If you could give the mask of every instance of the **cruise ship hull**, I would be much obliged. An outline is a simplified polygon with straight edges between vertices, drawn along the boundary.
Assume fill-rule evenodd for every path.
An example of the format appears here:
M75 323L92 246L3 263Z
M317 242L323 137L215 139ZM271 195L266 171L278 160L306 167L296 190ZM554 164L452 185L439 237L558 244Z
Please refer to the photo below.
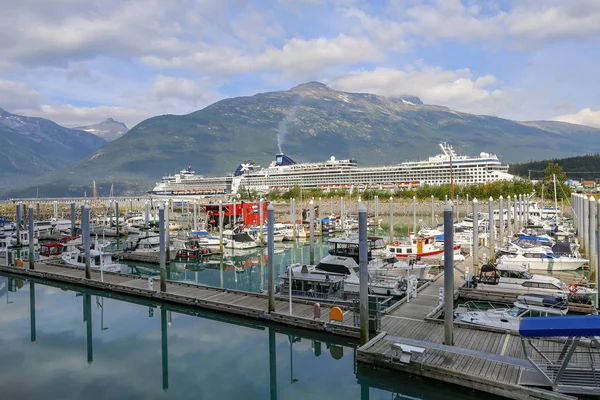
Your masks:
M359 167L354 159L337 160L333 157L328 161L312 163L296 163L287 156L278 153L275 160L268 167L256 170L253 162L246 161L239 166L233 176L206 178L194 175L190 169L184 170L178 175L166 177L151 191L152 195L173 197L178 196L208 196L234 194L242 190L255 191L261 193L267 193L274 190L286 191L294 187L314 188L326 190L333 189L377 189L386 190L407 189L423 185L437 185L448 184L451 180L458 185L478 184L506 180L512 180L513 176L508 174L508 165L503 165L495 155L481 153L478 157L458 156L448 144L440 144L443 153L422 161L412 161L394 165L378 167Z

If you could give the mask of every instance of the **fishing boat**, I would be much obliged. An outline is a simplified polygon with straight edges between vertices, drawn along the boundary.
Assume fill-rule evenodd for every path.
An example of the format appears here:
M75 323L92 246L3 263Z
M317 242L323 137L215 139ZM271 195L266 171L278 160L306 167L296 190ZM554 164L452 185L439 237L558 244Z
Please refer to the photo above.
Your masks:
M513 264L499 264L495 266L488 264L481 266L477 289L492 292L523 294L559 294L568 295L571 300L575 298L580 301L583 300L588 301L595 297L597 290L584 287L573 284L568 285L556 277L532 274L528 270L526 266Z
M568 301L566 296L562 294L547 295L541 294L525 294L519 296L513 307L509 308L498 308L492 307L485 310L481 308L474 302L469 302L455 310L456 321L471 324L514 331L518 331L520 322L523 318L553 316L563 316L567 314L568 310Z
M435 243L435 236L418 237L412 233L407 241L401 241L395 240L386 246L387 251L396 257L402 259L408 259L409 257L413 257L430 262L431 260L439 261L443 259L444 249L436 246ZM454 244L453 248L455 256L455 262L457 262L465 259L461 254L461 244Z

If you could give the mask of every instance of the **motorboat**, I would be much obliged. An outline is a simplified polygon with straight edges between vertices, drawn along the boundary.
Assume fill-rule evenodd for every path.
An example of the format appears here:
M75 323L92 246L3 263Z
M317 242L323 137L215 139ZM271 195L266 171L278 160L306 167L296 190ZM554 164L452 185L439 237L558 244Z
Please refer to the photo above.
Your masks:
M235 228L232 230L224 230L223 235L224 239L227 239L227 243L223 245L225 248L246 249L253 248L258 246L254 238L249 234L245 232L240 231L239 228Z
M342 277L344 282L344 292L351 294L358 294L360 289L359 254L359 242L358 235L329 239L329 248L328 253L316 266L307 266L299 264L293 264L289 266L293 278L297 274L317 274ZM368 237L368 287L371 294L396 297L404 295L409 280L417 279L414 275L404 276L401 272L407 270L404 263L398 263L395 257L386 258L376 257L376 251L386 248L383 239L375 237ZM393 268L393 265L398 265L399 270L398 274L385 275L381 268ZM373 273L377 271L381 273Z
M597 290L575 285L574 284L568 285L556 277L534 274L528 271L527 266L514 264L499 264L495 266L488 264L481 266L480 274L478 280L478 289L488 291L495 292L521 294L561 294L568 295L571 299L584 300L588 301L597 294Z
M13 246L17 246L17 234L18 236L20 241L19 245L22 246L28 246L29 244L29 232L27 231L20 231L17 233L15 232L10 238L10 245ZM34 234L33 242L34 244L38 244L38 239Z
M468 302L455 310L456 321L471 324L514 331L518 331L521 319L532 317L557 316L563 316L567 314L568 310L568 303L567 296L562 294L547 295L541 294L523 294L518 297L512 308L501 308L489 307L485 310L481 308L474 302Z
M61 255L65 249L65 245L61 243L55 242L51 242L49 243L44 243L40 245L40 250L39 254L41 259L57 258L61 256Z
M559 271L571 271L579 269L585 264L589 262L589 260L583 258L567 257L556 255L549 248L547 251L543 252L533 250L519 254L505 254L498 258L498 264L507 264L526 265L530 270Z
M258 227L248 227L245 231L253 237L257 244L257 245L261 245L261 241L260 228ZM283 241L285 236L283 232L274 229L273 240L275 243ZM264 244L268 243L267 227L265 226L262 230L263 233L262 242Z
M112 259L112 254L98 250L91 249L90 252L90 269L100 269L103 271L116 272L120 272L122 265L117 263L114 263ZM75 250L62 253L61 257L64 263L68 265L80 268L85 268L86 260L85 252L80 250Z
M207 230L201 229L203 230L196 230L191 232L191 235L197 236L199 241L199 245L206 247L220 247L220 238L216 236L211 235ZM229 239L223 237L223 244L227 246Z
M283 236L283 240L287 241L291 241L295 240L294 233L294 229L292 224L276 223L274 223L274 231L276 232L280 232Z

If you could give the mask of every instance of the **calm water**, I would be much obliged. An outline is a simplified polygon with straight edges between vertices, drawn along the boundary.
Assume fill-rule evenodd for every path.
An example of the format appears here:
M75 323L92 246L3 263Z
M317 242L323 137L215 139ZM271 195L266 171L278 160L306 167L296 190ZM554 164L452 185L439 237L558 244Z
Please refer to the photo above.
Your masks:
M394 399L405 398L432 399L481 398L482 394L458 387L403 374L365 371L355 363L355 344L347 341L332 342L332 336L320 336L312 332L294 330L276 325L266 326L251 320L210 313L194 316L201 311L155 303L124 297L119 299L108 298L63 285L41 281L36 283L11 279L0 274L0 386L5 399L250 399Z

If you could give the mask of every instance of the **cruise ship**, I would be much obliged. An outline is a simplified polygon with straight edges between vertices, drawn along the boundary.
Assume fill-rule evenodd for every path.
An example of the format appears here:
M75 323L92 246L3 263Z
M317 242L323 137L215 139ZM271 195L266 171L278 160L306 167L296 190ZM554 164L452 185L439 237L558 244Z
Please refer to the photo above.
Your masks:
M335 189L340 188L355 188L398 189L409 188L421 185L438 185L450 183L451 178L456 185L494 182L513 179L512 175L508 174L508 165L501 163L496 155L483 152L474 157L457 155L451 145L440 143L442 153L421 161L410 161L395 165L375 167L359 167L357 161L353 159L336 160L335 156L324 162L296 163L286 154L278 154L268 167L260 168L251 161L246 161L240 165L232 176L216 178L203 178L189 172L182 172L174 177L165 177L154 189L151 193L159 195L207 195L236 193L240 190L248 190L266 193L272 190L286 190L295 186L306 188Z

